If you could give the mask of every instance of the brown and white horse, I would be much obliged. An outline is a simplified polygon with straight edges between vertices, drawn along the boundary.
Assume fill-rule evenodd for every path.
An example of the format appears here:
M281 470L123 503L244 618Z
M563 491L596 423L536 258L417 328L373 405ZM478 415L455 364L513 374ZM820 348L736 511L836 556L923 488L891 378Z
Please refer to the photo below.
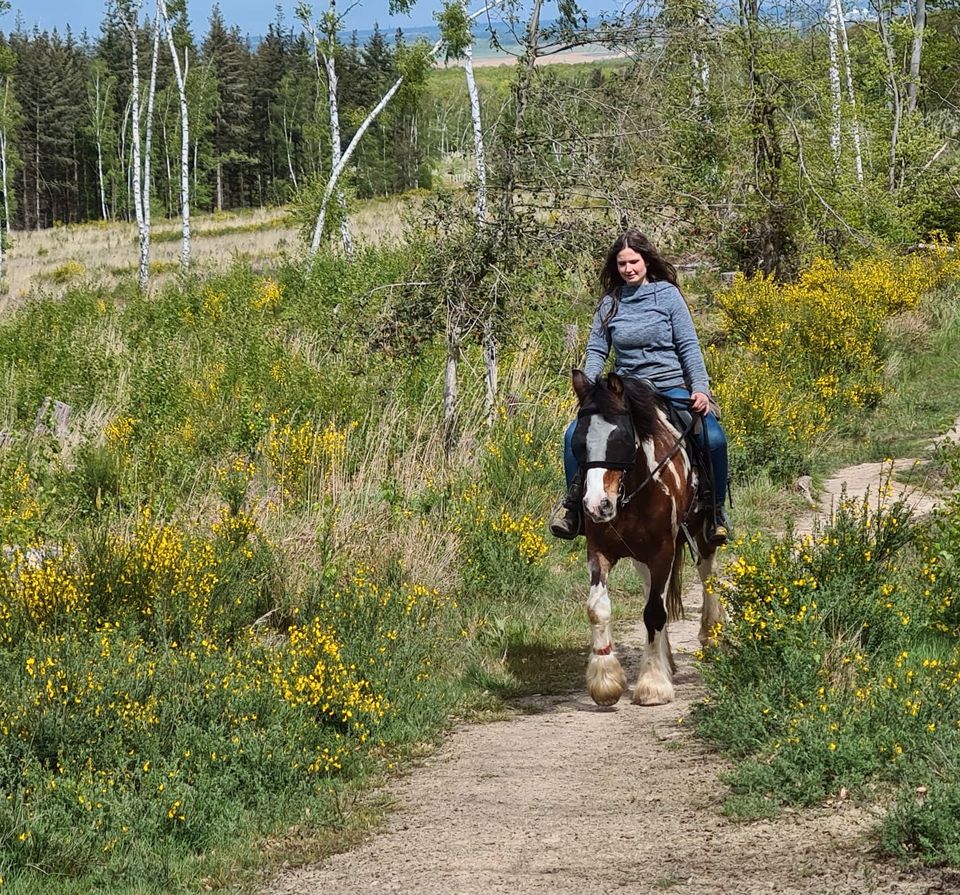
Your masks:
M643 615L647 638L633 695L635 704L658 706L674 699L673 675L676 669L667 634L667 622L681 615L681 576L685 525L696 542L699 554L698 572L704 587L699 640L704 644L711 638L721 614L716 596L705 586L713 567L715 549L703 534L703 509L696 507L697 473L681 444L683 435L669 420L659 396L645 383L611 374L592 384L580 370L573 371L573 383L580 405L573 449L585 473L583 502L590 582L587 610L592 630L592 650L586 674L588 690L597 705L615 705L626 688L626 676L613 648L611 632L611 603L607 583L610 571L620 559L632 559L643 581L646 599Z

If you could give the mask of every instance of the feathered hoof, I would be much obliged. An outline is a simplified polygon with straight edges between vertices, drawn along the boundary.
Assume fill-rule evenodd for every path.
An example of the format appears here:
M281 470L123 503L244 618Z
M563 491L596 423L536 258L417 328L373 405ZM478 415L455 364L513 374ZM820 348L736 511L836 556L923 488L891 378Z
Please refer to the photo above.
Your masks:
M592 654L588 664L586 676L588 692L597 705L607 707L616 704L627 687L626 676L616 656L611 653L606 655Z
M652 667L646 669L636 684L632 698L632 703L637 705L650 706L663 705L674 701L675 695L674 688L671 679L658 668Z

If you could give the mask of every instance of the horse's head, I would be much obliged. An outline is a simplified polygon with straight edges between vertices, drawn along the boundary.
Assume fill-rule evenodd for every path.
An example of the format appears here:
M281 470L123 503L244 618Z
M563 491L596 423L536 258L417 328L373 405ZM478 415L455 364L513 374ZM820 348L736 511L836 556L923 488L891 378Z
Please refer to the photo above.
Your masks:
M597 523L608 522L616 517L624 477L627 470L635 464L638 441L631 405L622 379L614 372L592 384L581 370L573 370L573 385L579 401L578 419L573 439L574 454L580 466L585 472L583 505L586 513Z

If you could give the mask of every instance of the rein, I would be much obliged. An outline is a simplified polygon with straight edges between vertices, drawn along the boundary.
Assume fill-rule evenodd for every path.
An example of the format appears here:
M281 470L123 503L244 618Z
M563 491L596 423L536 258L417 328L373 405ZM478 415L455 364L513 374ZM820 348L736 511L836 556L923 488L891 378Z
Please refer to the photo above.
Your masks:
M685 438L689 435L693 428L697 419L697 415L691 414L691 419L677 437L668 453L636 488L626 495L623 494L623 477L621 480L619 501L621 506L627 505L642 489L648 485L676 454L682 446Z

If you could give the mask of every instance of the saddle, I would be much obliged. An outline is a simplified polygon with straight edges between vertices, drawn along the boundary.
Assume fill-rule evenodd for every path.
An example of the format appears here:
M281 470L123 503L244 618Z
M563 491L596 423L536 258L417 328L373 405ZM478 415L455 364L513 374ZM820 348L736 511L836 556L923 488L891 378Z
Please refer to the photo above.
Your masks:
M664 394L648 378L641 381L659 397L671 425L683 435L683 448L692 466L698 471L696 503L702 506L712 507L713 503L714 486L713 479L713 466L709 453L709 444L701 445L698 436L703 428L703 418Z

